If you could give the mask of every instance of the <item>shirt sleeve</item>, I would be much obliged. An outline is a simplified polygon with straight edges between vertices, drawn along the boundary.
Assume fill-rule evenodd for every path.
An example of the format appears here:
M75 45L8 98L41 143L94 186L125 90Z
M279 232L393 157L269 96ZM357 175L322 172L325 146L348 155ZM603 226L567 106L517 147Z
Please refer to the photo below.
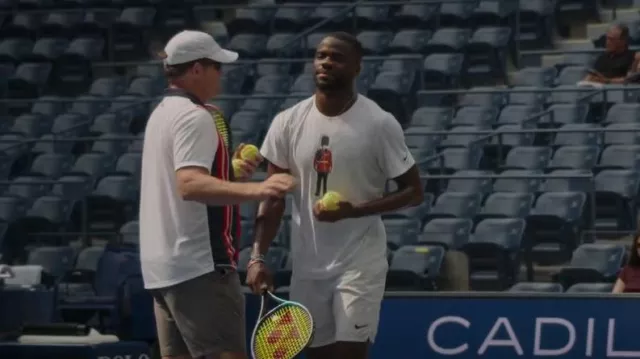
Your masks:
M379 162L381 168L387 179L391 179L396 178L405 173L416 163L406 144L403 130L400 124L392 115L388 114L382 121L379 131L379 144L378 148L380 149Z
M270 126L265 137L260 151L262 156L274 165L283 169L290 169L289 161L288 132L286 129L286 115L281 112L275 117Z
M194 166L206 168L210 172L214 160L218 145L218 136L214 121L211 115L206 111L198 108L187 113L176 121L172 127L174 168L176 171L185 167Z
M619 279L624 283L628 282L627 281L627 268L626 266L622 268L618 274L618 279Z

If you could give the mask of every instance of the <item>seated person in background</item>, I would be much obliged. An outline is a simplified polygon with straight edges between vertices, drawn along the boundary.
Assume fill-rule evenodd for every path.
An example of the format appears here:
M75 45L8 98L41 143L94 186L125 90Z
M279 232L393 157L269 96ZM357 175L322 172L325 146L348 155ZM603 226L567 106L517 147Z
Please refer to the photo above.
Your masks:
M640 233L636 233L633 237L633 242L632 244L628 262L621 271L615 284L612 293L621 293L640 292L640 239Z
M579 84L586 82L588 83L609 84L624 84L628 74L636 68L638 60L640 60L640 56L629 49L629 29L626 25L618 24L611 27L606 34L606 47L605 52L599 55L591 71Z

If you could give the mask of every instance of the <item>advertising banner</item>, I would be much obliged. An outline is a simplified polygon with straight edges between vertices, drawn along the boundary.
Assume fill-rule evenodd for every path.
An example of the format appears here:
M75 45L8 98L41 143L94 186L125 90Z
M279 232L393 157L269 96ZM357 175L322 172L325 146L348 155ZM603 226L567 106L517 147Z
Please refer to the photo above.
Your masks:
M640 358L640 340L637 332L640 327L640 298L623 296L589 297L562 296L544 297L535 296L515 297L497 295L492 297L464 297L442 296L388 297L383 302L378 333L371 355L371 359L428 359L446 358L467 359L497 358L501 359L520 358L547 358L554 357L567 359L590 358Z

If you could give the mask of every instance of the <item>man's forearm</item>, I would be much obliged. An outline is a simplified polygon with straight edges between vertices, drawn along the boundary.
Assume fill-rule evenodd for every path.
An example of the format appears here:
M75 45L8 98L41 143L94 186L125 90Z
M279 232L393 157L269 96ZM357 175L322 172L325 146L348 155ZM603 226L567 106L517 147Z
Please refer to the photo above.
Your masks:
M411 207L419 205L424 201L424 195L421 188L416 189L412 187L405 187L380 198L354 206L352 218L357 218L376 215L400 209L406 207Z
M270 199L261 202L259 206L256 218L254 232L254 242L252 252L252 258L266 254L270 245L277 234L281 223L285 208L285 199Z
M204 175L197 175L186 179L180 185L179 191L184 200L195 201L213 205L228 205L239 204L248 201L258 199L257 184L253 183L241 183L222 180L212 176Z
M609 83L614 84L621 84L625 82L626 77L615 77L617 78L613 78L609 79Z

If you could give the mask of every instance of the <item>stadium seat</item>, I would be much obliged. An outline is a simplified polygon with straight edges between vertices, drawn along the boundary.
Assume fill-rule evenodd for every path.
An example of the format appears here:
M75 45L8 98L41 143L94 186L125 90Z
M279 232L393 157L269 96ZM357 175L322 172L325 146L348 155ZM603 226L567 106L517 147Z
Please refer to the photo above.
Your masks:
M443 246L442 247L447 250L459 250L468 242L471 231L473 227L473 223L471 220L462 218L437 218L427 222L423 229L418 241L419 244Z
M545 169L551 158L552 152L551 148L547 147L523 146L519 146L511 149L508 153L505 159L503 168L514 170L540 170Z
M426 222L436 218L473 218L479 209L481 200L479 193L467 193L445 192L437 198L435 203L427 215L422 219Z
M343 4L333 2L321 2L311 13L306 20L313 24L323 22L324 24L323 29L334 31L340 31L351 27L353 21L349 12L344 11L349 8Z
M459 28L441 28L435 32L425 47L424 52L427 55L435 53L462 53L471 36L471 32L469 29ZM455 5L453 4L447 4L444 6L451 5ZM441 21L443 15L441 12Z
M306 23L313 12L314 8L307 6L298 6L294 3L287 6L282 6L277 8L272 24L275 31L282 32L295 32L300 31L305 27Z
M598 170L613 169L625 169L636 170L640 169L640 145L612 145L605 148L600 157L597 167ZM635 134L631 135L635 137Z
M32 51L34 45L32 41L28 39L24 38L8 38L1 41L0 44L0 63L15 64L25 61Z
M599 173L595 178L595 187L596 217L595 228L603 232L630 231L635 227L636 216L637 198L640 188L640 177L636 168L627 170L606 170ZM607 236L605 232L601 236Z
M460 54L453 53L449 54L433 54L426 57L423 66L423 75L424 87L427 89L454 88L459 86L461 81L461 74L464 62L464 55Z
M139 245L139 225L138 221L129 221L122 226L119 231L121 236L121 244L128 247L137 249Z
M568 288L577 283L610 282L615 280L619 270L622 266L625 258L626 252L624 245L610 244L583 244L574 251L569 265L561 269L557 274L556 279L563 287Z
M510 292L533 293L559 293L564 291L561 285L557 283L548 283L526 282L519 282L514 285L507 290Z
M442 246L412 245L400 247L394 252L387 276L386 285L386 290L437 290L437 281L440 274L441 267L444 259L445 251Z
M541 264L549 263L554 264L570 258L570 254L577 246L581 239L579 229L582 224L586 200L586 194L581 192L545 192L538 198L527 219L527 235L531 237L532 249L532 259Z
M510 287L517 281L520 269L520 259L519 255L525 231L525 220L513 218L501 218L499 219L485 219L478 224L468 242L463 248L469 258L470 264L470 274L471 288L475 290L503 290Z
M390 219L386 218L384 222L387 235L387 245L394 250L404 245L411 245L417 243L420 230L420 221L417 217L412 219L406 218L402 218Z
M275 7L266 7L261 3L257 6L253 6L252 2L249 2L249 6L236 9L234 19L227 23L228 30L232 34L237 34L241 32L250 33L260 33L268 26L275 13Z
M552 67L527 67L520 70L515 74L514 79L511 83L511 85L516 86L549 87L553 86L557 73L556 69Z
M63 275L72 268L75 262L76 251L71 247L59 246L54 247L41 247L33 249L29 254L27 261L27 265L37 265L42 267L44 276L43 281L49 285L53 285L55 280L62 278Z
M476 221L480 221L489 218L520 218L525 219L529 214L534 202L534 194L528 193L493 192L486 200L483 206L476 216Z
M46 178L56 179L64 173L69 171L73 163L73 157L69 155L51 153L49 154L42 154L35 158L29 170L26 174L31 176L38 175L42 176Z
M113 55L115 60L120 61L132 61L140 58L146 55L145 33L152 25L156 16L156 9L149 7L142 7L138 8L133 7L123 9L119 16L113 24Z
M568 288L566 292L569 293L611 293L613 289L614 283L577 283Z
M463 170L455 172L448 182L446 189L447 192L470 193L478 194L484 196L492 191L492 184L491 173L486 171L470 170Z

